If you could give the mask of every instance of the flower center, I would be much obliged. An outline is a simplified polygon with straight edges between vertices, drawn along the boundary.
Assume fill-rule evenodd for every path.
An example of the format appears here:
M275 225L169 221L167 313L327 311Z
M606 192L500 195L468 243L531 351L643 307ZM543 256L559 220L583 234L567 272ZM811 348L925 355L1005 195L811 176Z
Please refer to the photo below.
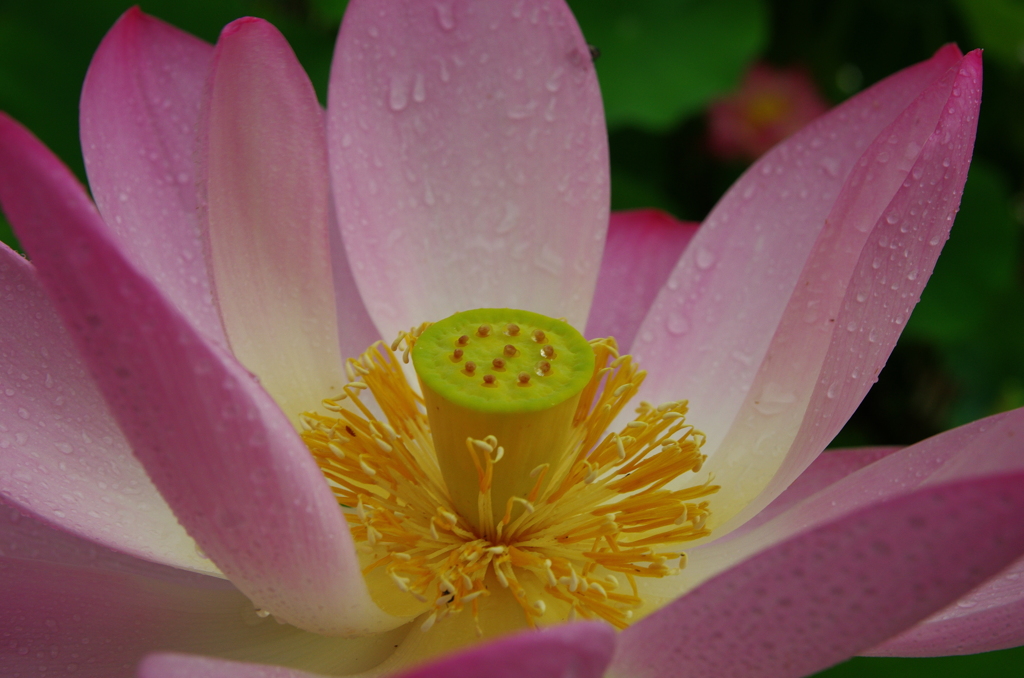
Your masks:
M394 587L418 600L427 611L424 630L443 617L470 607L480 629L479 600L497 587L510 590L530 626L577 618L602 618L622 629L643 604L638 580L675 574L686 563L678 545L707 535L708 502L701 499L717 491L710 479L687 486L676 479L702 469L704 435L685 422L686 401L641 406L620 432L605 432L645 378L629 355L619 355L614 339L587 341L567 323L536 314L508 309L477 309L405 332L389 347L379 341L347 365L350 379L342 396L323 402L337 416L303 415L303 437L334 492L366 559L367 577L384 572ZM403 360L412 359L424 393L421 398L409 385L394 351L404 344ZM362 402L368 390L375 403Z

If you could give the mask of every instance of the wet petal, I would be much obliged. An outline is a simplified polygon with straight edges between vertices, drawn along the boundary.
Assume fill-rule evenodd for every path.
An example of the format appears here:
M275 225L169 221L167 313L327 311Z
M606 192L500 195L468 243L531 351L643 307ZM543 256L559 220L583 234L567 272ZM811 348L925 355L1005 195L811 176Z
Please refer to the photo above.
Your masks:
M194 542L185 532L134 456L90 376L46 295L32 264L0 243L0 287L14 292L0 298L0 352L6 372L1 383L4 395L0 417L0 495L47 522L111 548L156 562L215 574L216 567L197 553Z
M737 525L768 503L820 452L859 402L881 368L932 267L948 231L959 200L972 148L980 87L977 52L936 75L934 65L944 64L942 51L933 60L899 73L821 119L758 164L734 189L763 184L762 211L740 204L741 224L728 218L718 230L743 233L749 223L754 252L739 242L717 252L729 254L720 271L713 256L704 276L696 256L711 218L702 228L680 262L680 296L662 293L644 327L657 316L671 320L668 311L699 288L692 332L701 344L693 347L689 332L657 362L653 390L664 384L665 360L690 360L689 346L700 361L683 369L684 384L675 390L691 399L691 420L709 435L709 470L726 489L717 500L712 522L719 527L746 505L746 511L729 525ZM819 161L833 149L829 131L852 145L845 152L862 153L859 163L848 161L839 187ZM802 206L802 190L810 203L820 189L829 195L829 211L810 225L804 212L784 213ZM895 101L906 105L889 125L877 130L867 123ZM910 104L902 100L904 90L922 71L933 75ZM850 128L867 137L867 149L840 135L835 127ZM747 265L733 258L733 247L746 253L751 267L766 263L770 271L740 270ZM723 201L731 209L743 202L743 193ZM786 237L759 236L765 225ZM763 494L758 495L785 462L785 468ZM780 177L765 178L764 170L785 172ZM731 292L721 286L740 285L742 289ZM801 261L787 263L795 250ZM794 442L803 421L807 427Z
M472 0L426 3L410 0L380 4L362 0L350 2L340 34L332 68L328 113L331 172L339 218L357 282L371 314L385 339L424 320L436 320L468 308L509 306L566 318L575 326L584 327L597 275L608 217L609 189L607 142L599 90L588 48L569 9L561 1L500 3Z
M589 338L615 336L621 353L629 352L641 322L699 226L695 223L678 221L669 214L652 209L612 213L593 303L584 334Z
M148 656L139 666L138 678L316 678L320 675L280 666L221 660L203 656L161 653Z
M913 628L862 654L870 656L942 656L981 653L1024 645L1024 558L1021 558L999 575Z
M823 490L853 473L883 458L899 451L900 447L867 447L845 449L827 450L818 456L805 471L801 474L777 497L768 505L729 536L750 530L757 527L818 492Z
M1024 471L998 476L972 479L918 489L902 496L875 503L815 526L755 554L623 632L609 673L613 676L742 676L746 678L795 678L811 674L867 649L917 622L992 576L1024 552L1024 524L1015 518L1024 508Z
M521 678L526 675L532 678L598 678L603 675L613 649L615 640L614 632L604 624L584 623L552 627L538 632L529 632L505 638L455 654L431 664L396 674L388 673L395 678ZM305 678L308 674L276 667L228 662L201 657L159 654L147 658L140 670L140 678ZM379 674L374 670L362 676Z
M1016 473L1024 469L1020 440L1024 438L1024 408L990 417L946 432L894 453L886 455L803 499L758 527L747 529L746 525L736 532L691 550L689 563L677 581L662 580L651 588L664 596L693 587L759 552L823 523L927 486L975 478Z
M290 623L315 632L352 633L391 628L401 622L383 613L369 600L346 524L327 485L304 445L274 402L230 355L205 339L119 251L83 190L67 169L34 137L11 119L0 114L0 201L57 309L138 459L179 519L210 559L252 600Z
M231 348L237 358L255 374L293 422L302 411L314 410L324 398L338 395L345 381L339 349L329 238L329 192L323 116L310 81L282 35L265 20L244 17L228 25L222 32L213 61L201 150L202 179L214 285Z
M651 342L639 341L633 351L640 357L659 362L660 371L649 376L644 388L655 402L690 397L692 410L713 437L723 435L755 374L802 269L846 179L870 143L925 89L962 59L958 49L948 45L930 60L896 73L828 113L763 157L733 185L706 219L673 274L677 289L663 288L642 327L651 333ZM729 413L714 417L713 413L725 409Z
M776 332L765 363L752 386L750 396L723 445L757 444L759 460L751 464L753 454L744 457L752 470L742 472L739 482L752 490L758 482L750 471L783 462L767 488L732 521L737 525L769 502L806 468L848 420L880 373L921 293L954 222L972 154L981 94L981 53L972 52L931 91L922 94L918 102L936 96L918 110L912 107L864 154L869 163L855 170L828 219L837 228L826 228ZM891 200L876 182L890 170L901 183ZM765 401L771 394L794 394L793 408ZM920 129L922 119L929 135L921 144L913 129ZM935 126L926 116L937 108L941 113ZM856 234L853 239L837 232L839 228ZM786 440L800 426L795 440Z
M212 295L198 222L194 158L201 99L213 51L212 46L135 8L129 9L107 34L94 55L82 89L80 130L83 156L96 205L129 261L147 275L188 319L207 336L224 343L224 333Z
M47 527L25 516L0 521L0 537L4 546L0 556L0 615L5 621L5 640L0 649L0 662L8 672L37 675L47 671L99 678L135 676L135 663L154 650L192 652L244 660L279 663L326 673L345 673L361 670L378 663L401 637L402 631L354 640L318 636L258 615L251 602L224 580L189 573L131 558Z

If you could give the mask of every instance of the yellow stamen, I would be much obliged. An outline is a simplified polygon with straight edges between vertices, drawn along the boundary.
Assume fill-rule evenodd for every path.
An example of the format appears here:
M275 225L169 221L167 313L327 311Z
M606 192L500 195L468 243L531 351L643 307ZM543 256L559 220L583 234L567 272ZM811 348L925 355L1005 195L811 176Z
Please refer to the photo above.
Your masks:
M347 361L351 380L340 397L325 401L334 416L306 412L303 438L344 510L354 538L372 552L364 572L382 569L393 586L425 604L424 630L467 607L476 618L480 598L490 595L486 580L508 590L518 603L529 626L574 618L603 619L623 629L642 605L637 578L670 576L686 565L679 544L706 536L710 503L704 499L718 490L710 477L678 490L676 478L702 469L704 435L685 422L687 404L683 400L657 407L641 402L635 417L618 432L605 433L645 377L629 356L620 356L613 338L588 342L594 356L594 369L571 411L557 450L543 459L524 458L495 431L462 439L460 448L471 474L471 489L450 487L440 465L423 398L410 388L395 352L403 346L406 357L426 329L426 324L401 335L394 344L375 343L360 358ZM481 322L452 341L466 350L482 339L494 341L500 354L509 337L520 337L522 323ZM546 347L553 341L549 331L523 329L520 340ZM510 474L523 479L517 491L495 496L497 482ZM379 409L373 410L361 401L369 390ZM516 388L516 369L500 386ZM471 501L457 501L455 493L472 494ZM567 354L556 346L555 361Z

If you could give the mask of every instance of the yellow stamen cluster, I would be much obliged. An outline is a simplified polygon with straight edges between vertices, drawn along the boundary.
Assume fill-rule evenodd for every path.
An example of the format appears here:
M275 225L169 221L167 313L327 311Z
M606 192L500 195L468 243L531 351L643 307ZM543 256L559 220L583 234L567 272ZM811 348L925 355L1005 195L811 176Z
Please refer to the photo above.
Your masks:
M437 620L470 607L476 619L480 599L494 583L511 591L530 625L573 618L602 618L623 629L642 602L636 578L670 576L686 564L676 545L707 535L708 502L700 500L718 490L710 480L680 490L667 487L682 474L699 472L706 457L699 452L705 437L685 422L686 401L654 406L641 402L636 417L617 433L604 433L646 376L627 355L620 356L613 338L591 341L597 366L579 401L569 442L561 458L531 470L536 482L527 496L509 498L500 520L491 508L491 482L509 461L494 436L467 440L466 452L472 459L478 475L479 528L458 514L436 460L422 398L410 388L394 350L405 342L405 358L424 326L404 334L392 348L379 342L348 364L350 380L341 397L323 402L337 416L303 415L304 439L342 506L354 536L372 555L365 572L383 568L395 586L430 607L422 628L429 629ZM374 396L377 412L361 400L366 389Z

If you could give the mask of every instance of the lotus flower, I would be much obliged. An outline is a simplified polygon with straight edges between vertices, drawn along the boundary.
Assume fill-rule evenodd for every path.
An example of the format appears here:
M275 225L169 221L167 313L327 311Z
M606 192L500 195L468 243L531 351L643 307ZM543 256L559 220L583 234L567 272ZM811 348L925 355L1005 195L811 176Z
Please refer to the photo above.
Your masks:
M736 92L710 104L708 111L708 145L713 154L722 159L755 160L778 143L807 125L829 109L810 76L800 68L780 69L767 64L755 64L748 71Z
M969 165L980 98L980 55L950 47L857 95L768 153L737 182L698 230L647 211L608 216L608 161L600 97L586 45L567 7L554 1L435 3L352 0L338 40L326 117L287 43L263 20L239 19L211 47L133 9L119 20L96 52L81 97L81 137L94 203L65 167L21 126L0 116L0 200L31 260L2 249L0 486L9 519L0 520L0 661L11 676L71 671L79 675L201 676L287 676L406 671L405 676L802 676L859 653L917 655L977 652L1021 643L1024 554L1024 411L1006 412L909 447L820 453L858 404L884 364L951 228ZM428 624L390 609L397 589L363 574L347 520L298 431L305 413L347 384L341 360L418 323L481 306L521 308L566 319L592 337L612 334L649 372L639 396L654 403L689 399L688 418L706 434L702 477L715 476L707 538L693 544L681 574L642 580L642 612L620 633L595 620L509 635L527 625L499 586L480 600L481 645L467 611Z

